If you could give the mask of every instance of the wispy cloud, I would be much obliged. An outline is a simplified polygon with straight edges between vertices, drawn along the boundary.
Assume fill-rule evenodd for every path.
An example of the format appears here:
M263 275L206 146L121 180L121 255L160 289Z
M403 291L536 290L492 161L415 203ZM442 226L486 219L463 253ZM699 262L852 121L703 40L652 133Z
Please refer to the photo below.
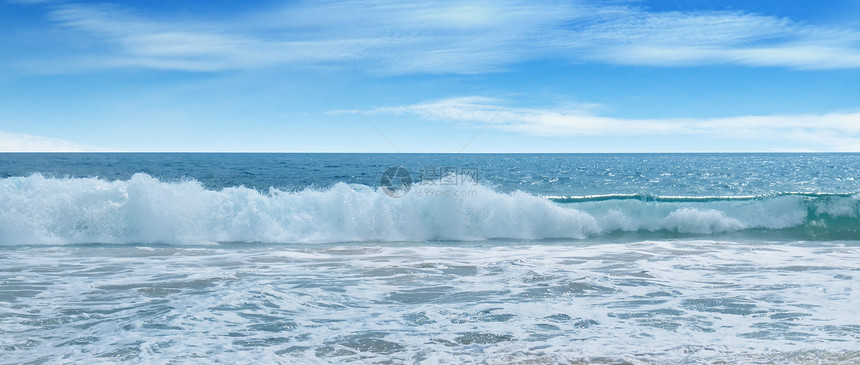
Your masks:
M225 24L193 22L160 22L139 16L125 9L112 6L66 5L52 11L49 16L62 26L89 34L110 46L101 53L80 60L80 67L100 68L109 67L136 67L192 71L212 71L257 68L279 64L300 63L309 63L349 59L353 49L368 49L368 40L354 40L334 39L307 41L296 39L267 40L255 34L238 32Z
M82 146L73 142L61 139L52 138L23 134L10 133L0 131L0 152L75 152L94 151L94 149Z
M468 126L479 127L486 125L494 129L539 136L618 136L643 135L704 135L733 139L756 139L785 140L803 144L800 149L824 151L860 151L860 112L840 112L816 115L812 114L794 115L747 116L701 119L630 119L605 117L593 114L593 108L566 107L562 108L517 108L500 106L502 100L480 97L461 97L404 106L379 108L360 112L368 114L412 115L431 120L464 123ZM339 111L333 113L356 113L360 111Z
M64 59L65 63L81 68L131 67L197 71L210 71L278 66L316 66L359 67L383 73L439 72L473 73L503 70L516 62L544 59L658 66L714 64L734 64L812 69L860 68L860 30L809 24L779 17L741 12L712 11L680 12L654 12L641 7L594 3L561 3L506 1L472 2L431 2L353 1L340 3L320 2L301 2L255 14L243 14L230 18L209 19L202 17L181 19L142 15L132 9L101 5L69 4L50 8L49 16L57 25L92 38L101 44L97 51L82 49L75 60Z

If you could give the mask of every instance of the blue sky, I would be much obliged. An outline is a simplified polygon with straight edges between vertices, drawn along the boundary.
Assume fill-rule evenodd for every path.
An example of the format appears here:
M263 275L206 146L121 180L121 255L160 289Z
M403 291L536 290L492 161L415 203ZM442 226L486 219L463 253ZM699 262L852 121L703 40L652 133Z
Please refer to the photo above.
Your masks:
M675 152L860 151L860 1L537 1L438 2L358 1L352 2L192 1L99 2L0 0L0 151L449 152Z

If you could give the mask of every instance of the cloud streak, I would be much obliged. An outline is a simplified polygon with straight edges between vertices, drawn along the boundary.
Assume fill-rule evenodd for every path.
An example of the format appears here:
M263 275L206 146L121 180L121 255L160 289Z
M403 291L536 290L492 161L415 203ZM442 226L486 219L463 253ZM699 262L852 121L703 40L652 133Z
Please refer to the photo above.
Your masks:
M256 14L246 14L217 18L166 19L135 13L132 9L101 5L69 4L50 8L48 16L56 25L100 43L97 50L81 49L73 66L82 69L129 67L203 72L283 66L354 67L381 73L475 73L501 71L518 62L543 59L628 65L675 66L710 64L735 64L759 67L785 67L801 69L860 68L860 30L807 24L783 18L740 12L713 11L701 12L654 12L640 7L595 3L551 3L508 1L480 2L422 2L354 1L341 3L302 2Z
M403 106L372 109L360 112L367 114L381 114L407 116L416 116L429 120L463 123L471 127L487 126L494 129L531 135L557 137L582 136L706 135L714 137L732 139L755 139L786 140L801 144L800 149L823 151L860 151L860 112L841 112L822 114L756 116L697 119L628 119L599 116L592 113L593 108L569 108L551 109L503 107L500 100L481 97L461 97ZM338 111L333 114L357 113L360 111Z
M91 149L66 140L23 134L10 133L0 131L0 152L80 152L91 151Z

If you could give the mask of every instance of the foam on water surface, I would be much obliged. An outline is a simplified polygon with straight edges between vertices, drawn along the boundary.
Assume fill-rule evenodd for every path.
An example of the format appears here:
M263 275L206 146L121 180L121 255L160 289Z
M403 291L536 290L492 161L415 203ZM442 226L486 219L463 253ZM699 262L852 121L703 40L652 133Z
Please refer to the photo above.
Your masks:
M860 154L669 154L629 155L323 154L0 154L0 363L213 363L486 363L493 364L620 363L857 363L860 338L858 268L860 233ZM416 182L406 196L391 199L381 187L380 173L392 166L406 167ZM422 175L436 166L480 173L480 183L449 185Z
M205 189L198 181L164 182L145 174L137 174L128 180L109 181L93 178L48 178L36 175L0 179L0 244L137 243L168 243L173 244L218 242L312 243L394 241L584 238L620 232L707 235L730 232L753 232L771 229L790 239L860 239L860 196L852 194L775 194L756 197L709 197L705 199L670 197L599 199L546 198L523 192L501 193L483 185L463 186L415 186L403 198L390 198L379 188L339 183L330 188L283 191L273 188L263 192L243 187L233 187L216 190Z
M395 244L357 245L225 245L201 247L102 245L33 247L0 250L0 362L75 362L88 360L192 363L196 361L310 363L341 362L517 363L604 362L653 363L711 361L833 363L860 361L855 345L860 339L858 283L860 250L855 243L787 243L777 244L674 240L615 244L494 242L481 244L461 242L432 245Z

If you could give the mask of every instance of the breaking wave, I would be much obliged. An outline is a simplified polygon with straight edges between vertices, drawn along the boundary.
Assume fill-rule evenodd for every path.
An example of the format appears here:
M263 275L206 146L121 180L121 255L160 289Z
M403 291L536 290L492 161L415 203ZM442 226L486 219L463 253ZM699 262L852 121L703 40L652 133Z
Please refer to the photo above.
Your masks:
M197 181L164 182L145 174L136 174L130 180L109 181L93 178L52 178L36 175L0 179L0 244L139 243L200 243L223 242L310 243L373 241L477 240L496 239L579 239L616 234L669 235L754 234L803 240L826 239L860 239L860 194L785 193L759 196L729 197L664 197L641 194L622 194L576 197L540 197L523 192L501 193L485 186L416 186L403 198L391 198L380 188L339 183L327 189L308 189L300 191L258 190L242 187L208 190Z

